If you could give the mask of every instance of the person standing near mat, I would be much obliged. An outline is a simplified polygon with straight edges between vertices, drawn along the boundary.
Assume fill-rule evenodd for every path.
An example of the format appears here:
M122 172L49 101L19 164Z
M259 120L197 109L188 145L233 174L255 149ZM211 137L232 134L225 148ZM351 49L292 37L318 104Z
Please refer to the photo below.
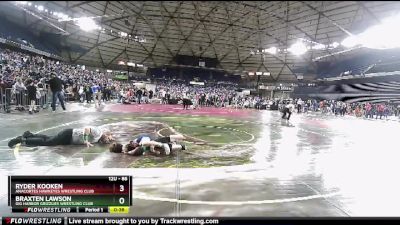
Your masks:
M89 127L71 129L65 129L59 132L58 134L51 136L40 134L34 134L29 131L24 132L24 134L13 139L8 142L8 146L11 148L18 144L21 144L27 146L46 146L69 145L86 145L88 148L93 146L92 142L93 143L97 143L108 144L115 140L114 139L110 131L105 129L98 127L89 126Z
M38 112L36 106L37 93L37 89L35 85L33 80L31 79L30 78L27 82L27 91L29 103L29 114L33 114L33 112L37 113Z
M50 88L52 92L52 111L54 112L56 111L56 107L57 97L64 111L66 110L66 108L64 102L64 95L62 92L63 87L63 83L62 80L53 73L51 76L53 77L49 80L49 82Z
M291 100L288 104L283 107L283 112L282 119L287 119L285 120L289 121L291 115L295 108L295 107L292 100ZM287 118L286 116L287 114Z
M95 106L96 108L97 106L100 107L101 105L101 88L99 84L98 83L94 83L92 87L91 86L91 90L93 94L93 98Z
M18 77L17 76L15 84L12 86L12 90L14 94L15 92L16 104L16 110L20 110L21 111L25 110L23 106L23 99L24 93L26 90L26 88L22 80L22 78Z
M185 92L183 93L182 102L184 111L186 108L186 110L189 109L189 105L191 105L191 102L189 98L190 98L187 92Z

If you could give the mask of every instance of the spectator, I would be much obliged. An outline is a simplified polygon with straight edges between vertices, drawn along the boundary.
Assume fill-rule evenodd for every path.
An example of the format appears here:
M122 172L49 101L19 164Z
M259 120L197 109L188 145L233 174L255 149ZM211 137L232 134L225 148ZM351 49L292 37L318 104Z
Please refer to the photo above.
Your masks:
M56 109L56 107L57 99L58 99L64 111L66 110L64 102L64 95L62 91L63 87L63 83L62 80L53 73L52 76L52 77L49 82L50 88L52 92L52 109L54 113Z
M16 82L13 86L13 93L15 94L16 98L16 109L22 111L24 110L23 104L23 100L24 92L26 89L26 88L23 82L22 83L22 78L18 77L16 80Z
M33 81L34 80L29 79L27 82L27 87L28 101L30 105L29 106L29 114L33 114L33 112L37 113L38 112L36 107L37 89Z

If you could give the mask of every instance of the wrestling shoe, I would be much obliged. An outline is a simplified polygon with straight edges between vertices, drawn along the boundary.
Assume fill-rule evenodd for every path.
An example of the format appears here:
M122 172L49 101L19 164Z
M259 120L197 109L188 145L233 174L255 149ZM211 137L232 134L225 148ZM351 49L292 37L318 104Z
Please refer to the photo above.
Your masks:
M22 136L23 138L27 138L33 136L34 134L29 131L25 131Z
M181 150L186 150L186 145L182 145L181 144L182 148Z
M8 145L11 149L12 148L16 145L20 143L22 143L22 136L19 136L15 138L10 140L8 143Z
M163 147L165 151L165 154L168 155L170 154L170 148L168 144L163 144Z

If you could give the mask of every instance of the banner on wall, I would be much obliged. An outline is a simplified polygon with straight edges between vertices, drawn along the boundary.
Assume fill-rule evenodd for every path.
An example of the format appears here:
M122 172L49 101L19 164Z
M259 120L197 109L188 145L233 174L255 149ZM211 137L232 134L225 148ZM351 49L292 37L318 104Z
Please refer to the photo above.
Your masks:
M117 80L128 80L128 75L126 74L118 74L114 76L114 79Z
M247 96L251 94L251 91L247 89L245 90L243 90L242 93L243 96Z
M268 86L260 85L259 88L261 90L275 90L275 86Z
M276 90L285 91L293 91L293 87L283 86L278 86L277 85Z
M191 81L190 84L193 85L198 85L203 86L206 84L203 82Z

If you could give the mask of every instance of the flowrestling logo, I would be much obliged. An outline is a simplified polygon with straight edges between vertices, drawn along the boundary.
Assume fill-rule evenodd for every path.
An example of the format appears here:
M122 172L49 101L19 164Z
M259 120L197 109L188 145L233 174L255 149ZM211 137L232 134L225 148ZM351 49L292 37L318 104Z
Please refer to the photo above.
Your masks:
M64 219L62 218L46 218L36 217L38 218L22 217L19 218L15 217L7 217L3 219L3 224L20 224L18 225L31 224L64 224Z
M71 208L67 207L64 208L60 207L61 208L53 207L44 207L38 208L33 207L29 208L24 208L24 212L27 213L69 213L71 212Z

